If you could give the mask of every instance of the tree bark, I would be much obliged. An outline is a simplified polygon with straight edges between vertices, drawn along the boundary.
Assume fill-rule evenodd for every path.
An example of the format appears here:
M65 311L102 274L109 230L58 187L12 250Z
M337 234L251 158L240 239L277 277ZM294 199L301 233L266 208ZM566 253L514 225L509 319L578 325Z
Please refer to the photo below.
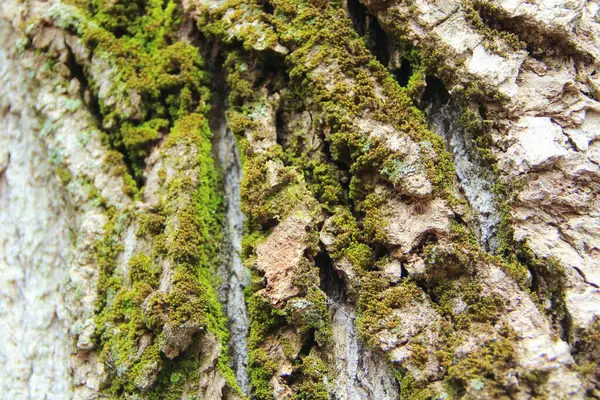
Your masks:
M0 7L0 284L1 392L10 398L283 399L600 398L600 199L600 4L594 1L514 2L498 0L425 1L211 0L5 0Z

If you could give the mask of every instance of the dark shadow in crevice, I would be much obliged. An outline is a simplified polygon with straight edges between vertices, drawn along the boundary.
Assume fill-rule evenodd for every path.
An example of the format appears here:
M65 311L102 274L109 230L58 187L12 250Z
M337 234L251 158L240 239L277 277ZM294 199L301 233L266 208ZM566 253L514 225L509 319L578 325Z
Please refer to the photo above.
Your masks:
M433 76L426 76L426 87L422 97L422 103L426 105L432 105L436 110L443 106L449 103L451 97L442 80L437 77Z
M118 39L128 35L128 32L126 28L124 27L116 27L112 32L115 37L116 38Z
M273 15L274 13L274 8L272 4L268 1L266 1L262 4L262 8L265 13L269 15Z
M528 268L528 269L531 275L531 282L530 289L532 293L537 293L539 289L539 278L535 268L529 267Z
M358 0L347 0L347 7L353 26L355 30L359 36L364 36L367 31L367 18L370 16L366 7Z
M389 253L389 252L388 248L381 244L372 244L371 247L373 251L373 256L375 261L381 260L382 258L386 257Z
M402 58L400 68L393 70L392 73L398 83L402 88L407 86L412 75L414 71L413 67L409 60Z
M86 105L89 111L92 115L97 125L101 125L102 118L96 97L91 95L86 97L86 89L91 89L91 87L85 73L84 69L77 61L73 51L69 45L65 42L65 45L67 49L67 56L66 65L71 72L71 76L79 81L80 85L79 95L83 101L86 101Z
M444 139L448 150L452 155L452 149L450 145L451 137L456 133L456 129L460 129L457 124L460 114L460 109L453 100L445 85L441 79L435 76L430 75L425 78L426 86L419 103L419 108L426 113L428 129ZM467 134L462 132L461 135Z
M400 277L403 279L409 277L409 273L407 269L406 268L404 263L402 263L401 266L401 273Z
M560 336L562 340L563 340L569 344L573 344L573 323L572 318L569 312L565 312L565 315L558 322L561 328ZM558 316L553 316L553 321L558 318Z
M259 69L261 73L261 76L255 84L256 88L264 87L268 90L269 94L280 92L282 88L287 87L289 83L289 77L284 63L284 59L281 55L274 53L266 53L264 56L265 58L261 64Z
M437 232L433 230L429 230L421 234L419 238L418 237L418 242L416 246L411 250L411 253L416 254L422 254L425 247L431 245L438 244L438 236Z
M283 115L283 110L279 109L276 113L275 117L276 135L276 140L279 145L284 149L286 148L286 140L285 127L285 123Z
M292 371L291 373L287 374L280 375L281 380L289 387L293 385L298 379L298 375L297 371Z
M391 59L391 53L390 49L392 48L390 38L380 25L376 18L370 14L366 7L358 0L347 0L347 8L354 27L359 36L364 37L368 49L377 59L383 66L388 67Z
M565 294L566 276L564 271L555 267L546 260L533 258L526 252L519 252L517 255L517 260L528 269L531 275L531 283L530 287L531 293L535 293L543 306L552 326L559 332L561 339L568 343L572 343L572 331L573 327L572 318L569 313L566 304Z
M221 52L217 50L210 62L208 64L208 69L211 74L211 107L208 116L209 125L212 132L217 132L220 128L225 118L225 112L228 106L228 100L227 98L229 93L226 82L226 76L224 68L223 69L224 58ZM215 134L213 138L213 150L217 148L216 143L218 139ZM208 52L212 53L214 49L207 47L203 53Z
M336 302L341 302L345 301L346 294L345 289L345 284L343 279L340 275L334 268L332 259L325 250L321 250L315 257L315 265L319 268L320 274L320 287L327 296L330 299Z
M65 64L71 73L71 77L76 79L80 82L79 96L80 100L84 102L89 114L93 117L95 125L99 128L106 131L102 128L103 118L101 113L97 96L92 93L90 84L82 65L78 63L75 54L69 45L65 42L67 50L67 57ZM127 171L134 180L138 189L142 188L145 182L144 176L136 176L134 166L135 162L128 154L128 152L124 145L115 146L111 144L112 148L122 154L123 158L123 163L126 167Z
M315 337L315 331L311 330L308 335L299 352L299 357L301 358L304 356L308 356L313 348L318 347Z

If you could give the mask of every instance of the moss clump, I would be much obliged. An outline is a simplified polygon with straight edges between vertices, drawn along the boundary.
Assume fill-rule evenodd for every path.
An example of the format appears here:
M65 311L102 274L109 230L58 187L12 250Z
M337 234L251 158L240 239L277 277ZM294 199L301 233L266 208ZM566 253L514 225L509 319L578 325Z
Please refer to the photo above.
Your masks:
M462 396L468 390L471 392L484 390L487 395L503 397L507 395L507 389L502 386L503 379L501 374L517 366L515 350L513 345L514 333L505 327L501 334L485 343L482 347L470 353L464 358L459 361L448 368L448 374L447 381L453 394L457 396Z
M278 165L277 161L282 155L280 148L275 148L267 152L247 157L243 167L243 173L244 179L241 185L242 211L252 219L257 225L264 225L276 221L280 221L301 204L306 203L315 203L310 198L307 188L293 167L278 166L275 172L277 176L273 178L277 181L269 183L269 162L273 162Z
M435 393L430 389L422 387L422 383L416 382L414 378L410 374L406 374L400 376L398 380L400 383L400 398L404 399L413 400L426 400L434 398Z
M158 213L153 212L149 212L143 214L139 216L138 221L139 226L138 229L137 234L141 236L146 235L152 236L160 234L164 229L166 220L165 216Z
M328 343L332 333L331 323L328 308L326 302L327 298L322 291L314 287L310 287L307 294L302 299L288 303L289 321L295 325L301 334L306 334L313 332L317 343L321 348Z
M144 282L152 287L156 287L158 283L160 268L152 264L152 259L145 254L141 253L132 257L129 261L129 278L132 283Z
M300 373L300 381L297 386L295 398L301 400L330 400L330 395L325 384L328 370L320 356L313 352L301 359L301 363L298 369Z
M500 8L493 4L486 1L477 0L473 1L469 0L462 1L462 6L465 11L467 20L475 30L476 30L487 40L483 43L488 50L503 56L507 56L507 54L498 43L497 40L500 39L505 46L514 51L523 50L527 49L527 44L520 40L519 36L505 30L500 30L490 27L482 17L483 16L489 19L504 14Z
M271 359L265 350L261 348L257 348L249 353L249 372L253 387L253 397L260 400L269 400L274 398L273 393L273 387L270 382L277 370L277 365L275 361Z
M249 287L246 292L250 325L248 344L250 349L249 356L249 372L253 387L253 396L258 399L263 400L273 399L273 389L270 381L277 369L277 365L274 360L270 359L265 349L260 347L269 334L279 327L285 324L286 318L286 313L271 306L268 299L257 291L258 284L255 282L253 287Z
M360 313L360 317L358 321L358 327L361 334L370 346L377 346L378 340L378 333L385 329L394 329L399 323L401 317L393 313L393 309L400 309L410 304L414 301L422 301L422 291L412 282L408 280L403 280L398 286L391 286L388 280L376 271L367 274L362 280L362 285L358 303Z
M311 191L320 202L330 207L334 206L341 203L343 199L343 189L340 180L341 177L337 169L333 166L324 162L312 161L313 162L308 162L304 170L304 176L309 183L309 187Z
M542 399L545 393L541 392L540 389L548 380L551 371L545 370L534 370L525 373L520 376L520 380L524 382L532 391L532 395Z
M331 220L331 233L335 238L330 254L333 260L338 262L345 259L351 263L354 271L357 275L361 276L368 271L369 267L373 264L374 259L371 247L366 244L365 232L359 228L359 224L348 208L340 206L335 208Z
M63 185L67 185L71 180L72 179L72 175L68 169L63 167L59 167L55 170L60 180Z

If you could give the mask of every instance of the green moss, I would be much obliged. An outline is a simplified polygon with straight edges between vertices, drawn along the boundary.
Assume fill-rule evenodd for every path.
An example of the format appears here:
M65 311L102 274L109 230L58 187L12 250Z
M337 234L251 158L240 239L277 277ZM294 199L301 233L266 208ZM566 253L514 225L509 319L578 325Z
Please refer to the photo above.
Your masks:
M123 182L122 189L124 193L137 199L139 195L139 190L135 181L128 170L125 163L125 159L122 153L114 150L108 150L104 160L104 168L110 175L118 177L120 176Z
M309 187L316 199L330 207L340 203L343 198L343 189L340 183L340 176L336 168L329 164L321 162L314 161L309 163L305 169L304 175L309 183Z
M274 360L270 359L265 349L260 347L268 335L278 327L284 325L286 320L285 312L272 307L268 299L256 291L257 282L255 282L254 287L249 287L246 292L250 325L248 344L250 350L249 355L249 373L253 387L253 396L258 399L263 400L273 399L273 389L270 381L276 371L277 366Z
M70 171L66 168L61 167L57 167L56 172L60 180L63 185L67 185L71 180L72 179L72 175Z
M367 117L389 125L424 148L422 161L434 186L435 194L454 204L454 173L452 160L442 139L425 129L425 118L412 101L423 89L424 74L429 71L431 60L444 54L423 54L418 57L420 63L407 88L402 88L367 50L338 5L304 1L273 1L273 15L266 16L255 3L233 1L216 10L205 10L198 28L229 43L236 39L247 45L256 39L255 32L229 29L257 19L257 24L267 21L275 26L277 39L291 51L285 60L290 81L287 89L295 93L290 97L309 98L312 104L299 106L294 113L307 109L316 113L320 129L331 153L331 160L303 153L302 144L289 142L262 152L254 151L246 140L240 140L244 161L243 203L250 220L244 255L250 260L257 242L263 238L268 227L278 222L306 198L316 198L332 218L335 240L332 256L336 262L346 258L351 262L362 286L359 302L361 333L373 343L376 334L383 329L392 329L398 325L398 317L391 316L392 310L410 306L412 302L423 300L423 292L414 281L406 280L392 287L377 269L373 248L385 242L385 217L381 211L387 199L374 191L376 185L401 187L413 167L387 149L385 144L363 134L355 125L355 120ZM245 56L241 51L227 57L228 84L232 89L229 99L232 109L227 113L230 126L237 136L261 137L255 116L264 104L262 84L272 78L256 72L264 70L260 56ZM252 314L250 319L257 319L253 331L261 333L250 337L256 352L251 370L256 391L266 398L273 396L269 383L275 368L266 358L268 354L260 347L282 320L272 318L272 310L266 309L264 315ZM476 324L495 320L503 305L497 296L480 296L478 287L460 283L451 296L447 294L448 304L439 305L452 314L450 300L459 297L466 305L464 329L472 322ZM452 234L473 253L463 257L461 245L447 251L432 251L426 255L432 265L443 267L454 264L476 274L476 259L482 255L465 225L456 223ZM268 161L281 161L284 166L281 187L290 187L290 192L268 185ZM311 315L288 316L295 326L305 330L318 329L323 313L317 312L308 324L305 318ZM469 115L465 119L473 130L486 128L486 124ZM465 88L466 96L483 96L486 92L476 85ZM297 278L310 284L313 278L309 264L304 275ZM348 189L336 183L340 176L350 179ZM300 395L314 392L308 388L295 390ZM413 384L415 394L430 395ZM229 7L229 25L221 18ZM483 149L488 143L482 138L477 144ZM464 286L464 299L457 293ZM451 366L453 354L446 357ZM265 43L273 43L270 34ZM451 272L447 279L456 278Z
M107 220L104 226L104 233L102 238L95 243L95 250L97 258L97 263L100 274L98 288L99 308L104 307L109 299L109 294L113 296L120 287L121 284L119 279L113 279L113 275L116 267L116 257L123 249L121 238L120 236L128 219L128 215L119 213L113 208L107 209Z
M331 218L331 232L335 238L330 255L336 262L345 259L351 263L354 271L357 275L361 276L369 270L373 263L373 252L370 246L365 243L365 231L361 230L357 221L347 207L336 207Z
M434 394L432 390L427 388L422 388L422 383L416 382L414 378L409 374L404 374L399 378L400 386L400 399L417 400L427 400L433 398Z
M498 38L513 51L524 50L528 47L526 43L521 41L518 35L504 30L499 30L489 27L481 16L484 15L486 19L497 18L507 13L495 5L486 1L477 0L473 1L469 0L463 0L462 6L466 14L466 19L471 25L475 29L485 38L484 44L488 50L503 56L507 56L506 52L497 42Z
M544 398L542 397L546 394L539 390L544 385L547 383L551 371L545 370L533 370L524 373L520 376L520 380L526 384L532 391L532 395L539 398Z
M134 157L144 157L147 153L147 147L160 137L160 131L168 127L169 121L165 119L157 118L140 124L134 124L127 122L123 123L121 130L122 142L130 155Z
M138 218L139 227L138 228L137 234L141 236L144 235L150 235L152 236L160 234L165 228L165 216L157 213L150 212L146 213L142 213Z
M249 231L251 235L243 252L249 258L256 242L263 237L262 228L280 220L293 208L287 205L302 203L305 181L311 194L334 214L335 250L332 255L335 260L346 259L352 263L359 276L364 275L361 292L368 293L361 301L363 331L377 331L395 322L386 320L392 307L408 304L419 295L414 284L406 282L399 288L378 287L378 283L385 285L385 279L379 280L369 272L374 260L371 246L385 242L385 217L380 211L387 198L373 193L375 184L391 184L401 186L405 177L401 163L381 142L366 137L352 124L355 119L367 114L431 149L423 162L438 194L450 197L453 184L453 166L443 141L424 128L425 118L412 104L410 98L423 90L423 76L415 75L408 90L399 86L369 53L338 6L300 2L277 1L272 3L275 9L270 21L275 24L280 42L291 50L286 59L290 80L288 87L298 98L311 98L317 106L324 125L325 139L331 150L333 160L326 160L303 153L302 144L288 141L283 149L276 146L266 152L256 154L243 140L244 178L242 193L245 213L250 216ZM239 52L227 58L228 84L232 89L229 98L232 109L227 113L230 126L237 135L252 134L258 129L254 121L255 103L259 103L256 70L261 70L255 59L247 60ZM254 12L253 5L245 4L249 11L239 13L239 2L231 2L218 11L209 10L199 26L201 30L231 39L223 23L206 26L204 21L217 19L229 7L233 12L228 15L233 24L241 24L248 14ZM314 330L320 332L324 314L309 307L307 313L290 314L291 321L303 332ZM284 181L280 186L291 188L291 193L282 193L281 189L269 187L267 165L270 160L282 160L291 181ZM264 360L252 365L254 387L267 398L271 396L269 384L273 368L264 368ZM254 330L263 333L257 336L251 335L251 340L258 348L272 328L256 314L250 318L258 318ZM343 76L333 71L329 80L312 73L319 65L337 65ZM348 192L338 183L345 177L337 169L337 165L348 165L350 187ZM305 275L297 278L303 287L312 282L311 266L307 266ZM305 393L319 393L308 387L293 389L300 397ZM241 32L239 39L245 42L253 41L252 33ZM313 289L312 293L322 298L322 292ZM357 217L351 213L351 201L355 208ZM307 299L302 297L296 301L301 304Z
M358 327L361 334L366 340L369 345L376 346L379 340L376 334L385 329L393 329L400 323L400 317L392 313L393 309L398 309L409 305L414 301L422 301L422 293L414 283L408 280L403 280L398 286L391 286L388 280L376 271L367 274L362 280L362 285L358 303L360 317L357 322Z
M156 265L152 265L152 260L146 255L141 253L132 257L129 261L129 277L132 283L143 282L153 287L157 287L160 270Z
M302 362L299 368L301 374L300 381L297 386L295 398L301 400L329 400L330 396L325 383L328 372L328 370L325 364L320 357L313 353L312 353L302 359Z
M243 172L244 179L241 185L242 211L254 221L261 225L273 220L280 221L292 211L307 200L308 194L306 189L293 168L282 167L277 170L277 185L273 188L269 181L268 163L279 159L282 154L279 147L266 152L249 157L244 161Z
M334 156L340 161L348 155L353 159L360 155L356 150L359 139L352 124L353 118L369 113L381 122L389 123L401 132L405 132L418 142L425 140L433 144L435 156L448 159L443 142L425 129L423 116L411 104L410 97L369 53L361 39L357 36L348 20L337 6L319 6L306 2L293 3L287 2L274 2L274 18L269 18L277 29L279 41L292 50L288 57L290 84L301 98L313 98L325 115L325 122L330 128L325 138L331 142ZM239 62L231 71L229 85L236 89L230 99L231 104L239 104L241 98L252 100L248 82L249 69L240 67L248 64ZM452 175L452 163L435 161L427 163L432 180L438 189L443 190ZM339 70L332 71L332 85L321 76L310 73L324 61L326 64L339 66ZM327 203L340 192L332 188L328 190L316 186L317 198L327 191L332 195L323 200ZM233 16L233 23L238 17L240 23L248 14L238 13ZM238 3L232 2L224 7L220 12L231 6L234 10ZM331 28L331 20L337 21L335 30ZM241 32L239 40L248 40ZM235 122L236 127L241 125L238 118ZM413 89L417 91L415 76ZM375 95L381 89L383 96ZM347 96L351 90L356 96ZM375 166L382 164L374 161ZM376 76L375 83L371 77Z
M249 367L250 376L253 386L253 397L260 400L269 400L274 398L273 393L273 388L270 382L277 369L277 365L273 359L272 360L264 349L255 349L249 353Z
M506 328L500 335L487 342L477 350L470 353L464 358L459 361L448 368L448 373L447 382L451 384L459 397L469 388L475 388L475 390L485 390L485 393L492 396L498 396L505 395L505 390L501 383L503 372L512 368L516 367L516 356L513 341L513 332Z
M312 331L314 332L316 342L321 348L328 343L332 333L332 329L329 312L326 302L327 298L322 291L312 286L308 288L306 296L299 300L288 303L289 313L289 321L295 325L301 334L306 334Z
M472 320L478 322L485 322L490 321L494 322L497 318L499 314L504 308L504 303L501 297L495 293L488 296L483 296L483 287L478 283L469 282L459 288L463 300L467 305L466 311Z
M198 384L200 377L200 365L196 354L192 353L191 355L185 354L178 359L176 363L167 364L161 370L155 386L145 394L148 399L153 400L176 400L184 398L193 399L197 399L196 395L201 389ZM193 343L191 347L197 348L200 343Z

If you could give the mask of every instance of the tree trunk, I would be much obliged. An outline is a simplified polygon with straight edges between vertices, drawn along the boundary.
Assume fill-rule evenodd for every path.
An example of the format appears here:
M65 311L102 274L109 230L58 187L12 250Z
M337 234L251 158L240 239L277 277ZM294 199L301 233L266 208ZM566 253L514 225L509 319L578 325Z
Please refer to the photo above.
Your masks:
M600 3L595 1L409 0L262 0L4 0L0 6L0 333L0 393L8 399L397 399L600 398Z

